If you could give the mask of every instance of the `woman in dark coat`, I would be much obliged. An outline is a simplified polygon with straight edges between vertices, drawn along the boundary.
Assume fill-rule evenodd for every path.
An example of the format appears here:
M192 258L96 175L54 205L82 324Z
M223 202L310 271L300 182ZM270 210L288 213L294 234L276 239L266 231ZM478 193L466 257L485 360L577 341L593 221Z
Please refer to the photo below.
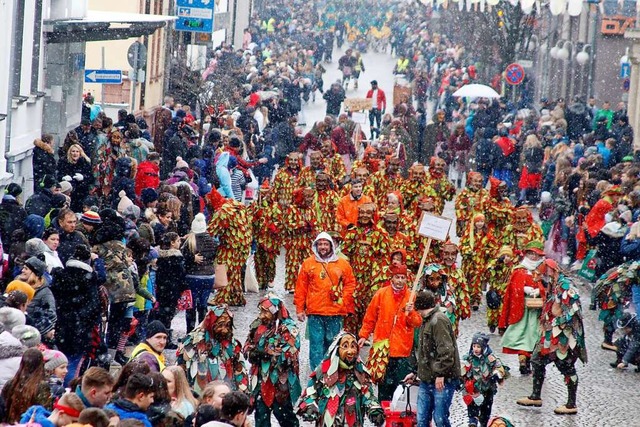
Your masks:
M176 233L172 232L166 232L162 238L160 244L159 257L157 261L156 284L156 297L159 307L157 314L156 319L162 322L168 330L170 330L172 320L176 313L177 302L182 292L186 289L185 278L185 267L184 258L180 250L181 242L180 236Z
M66 157L61 157L58 162L58 179L61 181L67 181L71 183L73 187L71 195L71 208L75 213L82 212L83 201L89 194L93 187L94 181L90 159L84 152L83 148L78 144L74 144L70 146Z
M56 162L54 154L53 144L54 140L52 135L46 134L39 139L34 139L34 145L32 162L32 166L34 178L34 194L40 190L40 185L45 175L56 176Z
M77 245L72 258L68 260L64 269L54 269L52 273L53 278L51 288L57 303L56 345L69 359L67 381L79 375L78 368L83 365L82 361L93 353L95 345L94 338L97 334L101 319L101 310L98 277L91 264L91 251L86 245Z

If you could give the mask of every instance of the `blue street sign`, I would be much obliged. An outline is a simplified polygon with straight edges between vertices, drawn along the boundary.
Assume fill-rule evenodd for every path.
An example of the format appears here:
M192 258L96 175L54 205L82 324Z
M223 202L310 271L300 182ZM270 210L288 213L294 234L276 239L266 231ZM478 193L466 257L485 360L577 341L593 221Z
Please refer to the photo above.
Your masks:
M84 79L85 83L113 84L122 84L122 70L98 70L94 69L92 70L88 69L84 71Z
M623 62L621 65L620 74L620 78L629 78L630 76L631 68L631 64L628 62Z
M215 0L176 0L176 12L177 20L175 26L176 31L183 31L213 33L214 10Z

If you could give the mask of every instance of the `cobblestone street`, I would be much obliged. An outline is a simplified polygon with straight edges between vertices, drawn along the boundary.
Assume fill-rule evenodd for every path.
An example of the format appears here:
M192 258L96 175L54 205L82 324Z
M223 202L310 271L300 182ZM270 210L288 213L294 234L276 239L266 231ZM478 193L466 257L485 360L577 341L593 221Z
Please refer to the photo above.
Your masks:
M494 400L493 414L505 416L518 427L564 427L593 426L602 427L625 426L640 426L640 398L638 393L640 374L633 369L623 372L610 368L609 363L615 360L615 354L600 348L602 339L601 324L597 319L597 312L589 310L590 288L580 284L579 289L582 298L589 363L585 365L578 361L577 369L579 377L578 400L578 414L574 416L560 416L553 413L555 407L565 404L567 393L562 377L552 365L547 366L547 378L543 390L543 406L539 408L523 408L514 403L517 398L530 395L532 381L530 376L524 377L519 374L517 356L501 354L501 341L498 334L493 334L490 344L494 351L511 370L512 375L499 390ZM360 89L349 89L347 97L364 97L372 79L377 79L381 88L387 92L387 99L391 99L393 84L392 70L395 62L389 55L380 53L368 53L363 56L368 71L360 79ZM473 333L480 331L489 333L486 324L486 306L482 305L472 318L461 323L458 345L461 354L467 353ZM250 323L257 315L257 302L264 293L246 295L247 303L246 308L234 308L236 337L244 343ZM284 291L284 258L282 254L278 260L276 281L272 291L284 299L289 309L294 313L293 296ZM325 103L317 93L317 101L304 107L304 114L307 128L324 117ZM467 426L466 408L459 393L456 393L451 410L453 426ZM308 356L308 341L303 338L301 356L301 380L304 388L309 375ZM334 52L334 62L327 65L328 72L325 76L325 88L338 79L337 62L342 53L338 50ZM185 334L184 313L174 318L174 327L179 337ZM453 203L447 203L443 216L454 218ZM364 348L362 356L365 361L368 348ZM304 337L305 323L300 328ZM362 129L369 135L366 124ZM274 418L273 425L278 425Z

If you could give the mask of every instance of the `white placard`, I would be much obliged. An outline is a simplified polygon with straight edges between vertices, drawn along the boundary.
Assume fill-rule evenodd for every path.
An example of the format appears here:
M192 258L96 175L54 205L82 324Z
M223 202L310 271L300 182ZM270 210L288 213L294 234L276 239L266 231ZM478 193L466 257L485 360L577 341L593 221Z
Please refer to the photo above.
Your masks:
M420 224L418 230L418 234L425 237L431 238L435 240L443 241L447 240L452 221L451 219L430 214L424 213L421 218Z
M354 123L362 124L366 124L367 115L365 113L359 112L353 112L352 115L352 119Z

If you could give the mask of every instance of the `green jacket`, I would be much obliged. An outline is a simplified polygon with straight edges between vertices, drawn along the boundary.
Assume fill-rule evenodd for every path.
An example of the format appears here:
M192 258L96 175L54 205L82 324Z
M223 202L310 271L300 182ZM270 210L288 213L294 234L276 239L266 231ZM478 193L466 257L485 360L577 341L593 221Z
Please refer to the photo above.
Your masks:
M422 381L432 383L438 377L443 377L446 379L459 379L461 374L461 368L456 339L451 322L444 313L442 313L439 306L436 306L434 310L424 319L419 334L419 340L417 352L418 378Z

